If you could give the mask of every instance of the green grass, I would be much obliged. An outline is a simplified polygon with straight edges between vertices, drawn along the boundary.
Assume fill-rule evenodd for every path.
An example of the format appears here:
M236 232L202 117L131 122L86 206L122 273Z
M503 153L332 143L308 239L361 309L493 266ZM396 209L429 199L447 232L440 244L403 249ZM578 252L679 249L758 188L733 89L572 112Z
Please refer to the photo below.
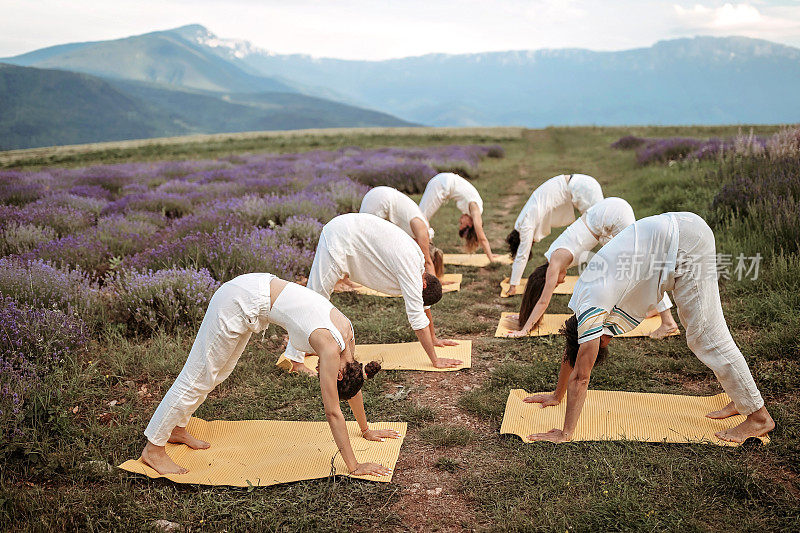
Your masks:
M499 299L499 283L509 268L451 269L465 274L461 292L447 295L432 309L440 336L473 338L473 369L435 377L435 381L467 380L473 387L452 386L444 397L430 395L433 377L410 372L383 372L364 389L369 419L410 422L397 479L389 485L347 480L318 480L252 490L181 486L143 479L123 472L93 473L81 465L94 459L114 465L138 455L143 444L142 429L185 360L194 335L192 329L133 340L110 331L85 358L66 366L50 399L37 410L42 430L35 441L5 457L0 477L0 528L14 530L150 530L154 519L172 520L191 530L424 530L454 527L448 505L434 505L409 517L408 488L419 476L432 475L458 493L458 517L469 516L466 526L481 530L557 531L654 530L723 531L784 531L800 529L800 394L798 258L772 256L763 266L762 278L755 282L727 281L722 287L724 313L777 423L770 446L733 449L699 445L660 445L620 442L528 445L498 432L508 389L551 390L556 380L562 344L559 338L535 338L516 341L492 338L501 311L515 311L520 299ZM639 218L667 210L686 209L707 216L718 185L705 177L714 163L637 167L632 153L607 148L621 135L733 135L738 128L554 128L525 131L522 138L501 140L507 158L485 160L475 183L485 200L487 232L497 253L506 253L502 242L531 191L545 179L563 172L582 172L598 177L606 196L621 196L630 202ZM316 381L278 372L273 365L284 339L274 327L252 341L230 378L212 393L196 415L208 419L324 419ZM714 394L721 390L712 373L692 355L681 336L661 342L636 338L612 344L609 360L592 373L592 388L669 393ZM73 165L110 161L218 156L247 151L289 151L357 145L368 146L482 142L480 137L357 136L286 138L83 154L61 163ZM337 294L332 301L354 322L359 343L414 341L400 300ZM433 218L437 244L446 251L458 251L456 208L448 205ZM716 227L719 252L736 253L746 243ZM534 246L528 272L543 261L542 254L561 230ZM452 418L454 413L479 420L488 430L469 429ZM411 391L407 398L395 401L385 397L400 384ZM555 296L551 312L566 312L568 296ZM125 399L111 408L108 401Z

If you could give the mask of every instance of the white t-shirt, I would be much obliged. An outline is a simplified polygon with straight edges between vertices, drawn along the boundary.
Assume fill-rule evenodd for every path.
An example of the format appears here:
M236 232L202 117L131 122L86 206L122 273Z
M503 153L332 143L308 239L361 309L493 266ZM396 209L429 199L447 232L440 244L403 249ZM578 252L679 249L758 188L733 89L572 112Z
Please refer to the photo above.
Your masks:
M605 334L615 336L634 329L664 296L664 292L674 286L679 233L677 220L672 212L640 219L624 229L595 254L578 280L568 306L577 315L579 343L584 343Z
M430 235L430 227L427 219L417 204L410 198L401 192L391 187L385 186L378 186L367 192L362 201L359 213L368 213L389 221L399 227L413 238L416 238L411 228L411 220L418 217L425 225Z
M610 197L600 201L588 209L579 219L574 222L557 238L553 242L544 255L549 262L554 251L560 248L565 249L572 254L573 259L569 267L576 266L581 259L582 254L591 250L599 243L604 245L625 228L635 222L634 211L628 202L620 198Z
M520 213L514 225L520 236L520 244L512 266L510 285L519 285L530 254L532 244L539 241L550 234L553 227L564 227L575 221L574 208L582 213L598 202L603 199L602 190L598 182L591 176L580 174L554 176L546 181L534 191Z
M401 295L404 299L408 319L412 329L419 330L429 326L429 321L425 313L422 295L423 285L422 276L425 271L425 258L417 243L396 225L370 214L360 213L338 215L323 227L322 233L328 252L344 274L348 274L352 281L386 294Z
M483 212L483 202L477 190L469 181L454 173L440 173L429 180L420 202L419 206L426 218L430 220L439 208L450 199L454 200L458 209L464 214L469 214L469 204L475 201L481 214Z

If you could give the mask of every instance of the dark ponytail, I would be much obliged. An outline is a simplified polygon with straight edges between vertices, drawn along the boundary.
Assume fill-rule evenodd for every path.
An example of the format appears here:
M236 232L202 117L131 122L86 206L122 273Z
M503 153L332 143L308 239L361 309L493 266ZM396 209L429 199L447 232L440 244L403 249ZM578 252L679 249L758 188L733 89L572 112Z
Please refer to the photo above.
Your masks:
M364 372L371 380L381 369L381 365L376 360L369 363L364 367L361 362L354 361L346 363L342 372L343 376L341 380L337 381L337 388L340 400L348 400L355 396L363 387L364 379Z
M514 229L508 234L506 238L506 242L509 247L509 251L512 258L516 256L520 242L520 235L518 230Z
M367 364L364 368L365 373L368 379L372 379L382 368L380 363L376 361L372 361Z

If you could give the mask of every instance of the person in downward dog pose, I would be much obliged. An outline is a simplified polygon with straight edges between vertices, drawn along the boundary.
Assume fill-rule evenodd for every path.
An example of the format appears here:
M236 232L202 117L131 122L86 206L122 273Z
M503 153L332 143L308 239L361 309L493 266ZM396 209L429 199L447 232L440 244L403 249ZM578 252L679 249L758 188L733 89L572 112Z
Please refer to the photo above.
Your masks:
M482 219L483 209L483 201L477 190L469 181L454 173L440 173L429 180L419 204L420 209L429 222L439 208L450 200L454 200L462 214L459 220L459 236L465 240L465 247L468 253L473 253L480 245L491 262L497 260L498 256L492 253L490 244L484 232Z
M180 474L188 472L165 453L166 442L184 444L194 449L208 449L210 444L191 436L186 427L192 415L212 390L230 375L252 334L264 330L271 322L288 330L290 345L318 355L321 392L328 422L335 441L350 472L356 475L388 475L389 469L379 464L358 462L350 443L345 421L339 403L342 398L347 400L365 439L375 441L400 437L394 430L371 430L367 423L361 390L364 380L364 369L370 378L381 369L374 360L363 369L361 363L354 360L354 334L351 322L326 299L306 288L266 273L253 273L239 276L223 284L213 295L187 360L181 372L158 406L144 432L148 441L141 455L143 461L161 474Z
M665 290L672 290L680 320L685 329L688 347L713 372L732 401L724 409L706 414L708 418L723 419L740 413L747 418L735 427L717 432L716 436L723 440L737 442L765 435L775 427L744 358L731 336L723 314L718 289L715 240L712 231L702 218L691 212L674 212L644 218L627 227L595 255L577 283L569 305L575 314L566 321L563 330L566 346L555 393L526 397L528 403L540 403L542 407L558 405L566 393L567 404L563 428L528 436L533 440L560 442L571 440L586 398L592 368L606 357L608 344L613 337L632 329L646 316L648 309L662 298Z
M347 276L354 282L387 294L403 296L408 321L435 368L452 368L463 364L460 360L437 357L434 347L458 345L452 340L441 340L436 337L431 313L428 307L439 301L442 295L442 286L437 277L426 272L424 256L416 242L397 226L373 215L360 213L351 213L335 217L323 227L308 278L307 288L329 299L337 282ZM292 371L315 373L303 364L305 357L304 351L295 349L290 344L283 355L292 362Z
M544 255L548 261L535 269L528 280L517 317L519 330L507 333L507 337L519 337L527 335L545 313L557 285L563 283L568 268L575 266L579 263L581 256L595 247L598 243L603 246L622 230L635 222L634 212L629 203L621 198L612 197L601 200L590 208L564 231L551 245ZM650 334L650 338L664 338L678 329L670 310L672 303L665 292L663 299L656 306L654 312L660 314L662 325Z
M582 214L603 198L602 190L598 182L591 176L580 174L554 176L541 184L531 195L516 220L514 228L506 238L511 255L514 259L510 279L509 295L515 294L528 261L532 244L539 241L551 233L551 228L566 226L575 221L574 208Z
M380 186L371 189L363 198L359 212L375 215L394 224L403 230L417 243L425 258L425 268L427 272L441 278L444 272L443 255L441 251L432 245L433 231L430 227L428 220L414 201L403 193L391 187Z

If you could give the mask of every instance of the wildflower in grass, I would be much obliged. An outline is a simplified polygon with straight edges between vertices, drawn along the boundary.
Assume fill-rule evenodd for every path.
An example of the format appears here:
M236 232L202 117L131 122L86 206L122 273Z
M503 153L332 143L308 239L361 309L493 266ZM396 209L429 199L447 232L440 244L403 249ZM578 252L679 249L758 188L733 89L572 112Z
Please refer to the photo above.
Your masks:
M316 248L323 225L322 223L315 219L307 216L299 215L301 216L291 216L280 226L276 230L282 241L296 245L297 247L312 250Z
M172 193L163 193L155 191L149 191L147 192L132 192L109 204L103 211L104 215L119 213L123 213L130 210L140 210L158 212L163 214L168 218L178 218L187 214L193 210L193 205L190 199L180 195Z
M107 200L93 197L79 196L64 192L57 192L43 197L38 200L29 206L32 208L42 207L46 208L61 207L71 208L88 213L95 217L104 209L109 202Z
M15 254L20 255L29 252L41 244L52 240L56 238L56 232L51 228L43 226L38 226L30 224L22 224L14 222L10 222L4 226L0 233L0 256Z
M69 235L41 244L23 257L30 260L37 259L49 262L59 267L81 269L97 278L102 277L109 268L109 261L113 255L107 244L97 238L96 232L91 231L83 234Z
M60 309L63 313L80 315L88 322L95 316L102 312L102 303L98 285L83 272L76 269L60 268L39 259L28 261L13 257L2 257L0 261L0 295L13 298L17 301L39 308Z
M214 292L220 285L206 269L185 269L180 268L146 272L123 271L110 282L109 289L114 295L114 312L116 320L127 325L131 332L149 334L159 329L172 332L179 326L196 327L202 319L209 301Z
M102 187L95 185L76 185L69 189L68 193L75 196L85 197L109 201L112 199L112 193L108 190Z
M37 183L29 183L25 182L23 176L15 172L0 172L0 203L5 204L22 206L32 202L40 198L44 193L44 187Z
M5 440L23 436L27 396L45 379L50 377L66 358L75 356L85 351L88 345L88 329L80 318L56 310L34 308L4 296L0 296L0 432Z
M101 218L90 234L88 238L95 239L104 245L112 256L121 256L135 253L153 245L152 238L158 230L158 226L144 220L130 219L120 214Z

